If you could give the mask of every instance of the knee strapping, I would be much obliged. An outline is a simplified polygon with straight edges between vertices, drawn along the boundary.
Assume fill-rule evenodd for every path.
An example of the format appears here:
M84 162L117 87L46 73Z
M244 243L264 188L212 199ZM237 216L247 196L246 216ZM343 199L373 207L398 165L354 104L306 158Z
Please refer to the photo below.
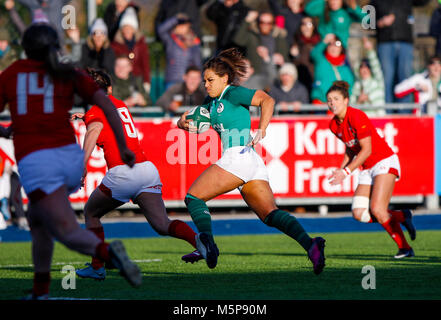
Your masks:
M353 199L352 206L352 210L357 209L363 210L360 217L360 221L366 223L370 222L371 221L371 217L369 211L369 198L364 196L355 196Z

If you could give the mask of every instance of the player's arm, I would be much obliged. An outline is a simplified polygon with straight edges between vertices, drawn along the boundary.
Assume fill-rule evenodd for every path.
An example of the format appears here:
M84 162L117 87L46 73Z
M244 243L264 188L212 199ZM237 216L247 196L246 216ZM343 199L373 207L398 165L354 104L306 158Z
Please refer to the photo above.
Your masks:
M103 90L99 90L94 93L92 98L92 102L96 105L101 108L104 113L109 124L114 134L120 152L121 160L132 168L135 162L135 156L131 150L127 147L125 137L120 118L116 109L111 101L105 94Z
M86 166L91 155L94 149L99 136L103 128L103 123L98 121L95 121L88 124L86 133L84 139L83 145L84 157L84 165L86 168Z
M346 147L345 154L344 153L344 158L340 167L340 169L342 169L349 165L349 164L353 159L355 155L351 150L350 148Z
M258 132L254 138L250 145L254 145L258 143L262 139L266 136L266 130L269 124L274 112L275 101L272 97L262 90L257 90L254 95L251 102L251 106L256 106L261 108L261 113L259 125Z
M368 136L359 140L360 145L361 149L357 156L350 161L343 167L339 169L334 171L329 178L331 185L337 185L342 183L346 177L350 175L353 171L363 164L366 160L372 153L372 145L371 136ZM346 152L345 155L346 158Z

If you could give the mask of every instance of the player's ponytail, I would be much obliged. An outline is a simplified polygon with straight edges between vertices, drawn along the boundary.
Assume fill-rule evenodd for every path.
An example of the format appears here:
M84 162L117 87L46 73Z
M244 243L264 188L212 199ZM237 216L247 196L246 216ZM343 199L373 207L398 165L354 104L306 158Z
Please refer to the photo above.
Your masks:
M204 71L208 69L212 70L219 76L224 76L226 73L228 76L228 84L238 84L241 78L244 77L247 71L247 64L244 60L242 53L236 48L231 48L222 51L216 56L207 61L204 65Z
M48 68L48 72L52 77L57 78L68 79L72 79L75 74L75 70L74 66L70 63L66 62L61 62L59 58L58 49L54 46L49 46L47 55L45 60L47 68Z
M332 85L328 90L326 94L327 95L331 92L336 91L340 92L344 98L349 98L349 84L345 81L334 81Z
M39 61L44 61L48 72L53 77L62 78L64 79L71 78L75 72L73 65L69 63L63 63L59 61L58 50L59 52L60 46L57 31L52 26L47 23L34 23L25 30L22 41L22 45L28 58Z

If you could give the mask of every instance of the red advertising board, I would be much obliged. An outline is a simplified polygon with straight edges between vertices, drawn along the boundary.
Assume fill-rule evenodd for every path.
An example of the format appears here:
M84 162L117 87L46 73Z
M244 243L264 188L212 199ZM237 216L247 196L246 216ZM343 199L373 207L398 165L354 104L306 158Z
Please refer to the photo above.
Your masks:
M272 119L267 131L267 135L256 150L263 158L268 168L271 186L277 198L328 197L345 197L353 195L357 182L356 173L341 186L331 186L326 179L333 169L339 167L343 158L344 146L328 129L329 117L284 117ZM217 133L212 129L202 134L190 134L176 127L174 119L135 119L135 124L138 130L141 143L149 160L155 164L159 171L163 185L163 200L182 200L191 184L206 168L221 156L221 146ZM374 124L400 158L402 177L397 183L394 192L395 196L416 195L428 195L434 193L434 121L432 117L394 116L371 119ZM105 175L106 167L102 152L98 147L92 155L88 165L88 174L84 188L71 196L72 202L84 202ZM78 140L82 142L85 134L85 125L77 120L74 124ZM236 190L217 199L237 199L241 196ZM252 128L257 128L259 119L252 119ZM5 145L5 139L1 139L1 146Z

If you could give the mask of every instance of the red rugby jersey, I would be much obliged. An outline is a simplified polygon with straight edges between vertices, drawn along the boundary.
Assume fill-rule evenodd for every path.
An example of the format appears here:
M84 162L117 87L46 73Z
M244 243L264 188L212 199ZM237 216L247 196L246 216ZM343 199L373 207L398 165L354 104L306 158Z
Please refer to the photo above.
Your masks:
M27 59L16 61L0 74L0 112L4 110L6 104L9 104L13 129L13 137L15 156L17 162L28 154L41 149L53 148L76 143L74 131L70 121L69 111L73 105L74 93L78 93L86 102L91 102L94 94L99 88L92 79L83 71L78 70L74 78L70 80L52 79L46 71L44 62Z
M108 169L120 165L124 165L124 163L121 159L114 134L102 110L98 106L94 106L84 115L84 121L86 126L95 121L101 122L103 124L103 128L99 136L96 144L104 150L104 155L108 168ZM124 129L127 147L135 154L136 159L136 163L147 161L143 151L139 143L137 132L131 115L126 105L121 101L110 95L108 96L117 109Z
M348 106L344 120L340 123L336 117L332 119L329 126L331 131L355 154L360 153L361 147L358 141L371 135L372 150L371 154L366 160L362 166L363 169L368 169L372 167L380 161L395 154L383 138L379 136L377 131L368 117L363 111Z

